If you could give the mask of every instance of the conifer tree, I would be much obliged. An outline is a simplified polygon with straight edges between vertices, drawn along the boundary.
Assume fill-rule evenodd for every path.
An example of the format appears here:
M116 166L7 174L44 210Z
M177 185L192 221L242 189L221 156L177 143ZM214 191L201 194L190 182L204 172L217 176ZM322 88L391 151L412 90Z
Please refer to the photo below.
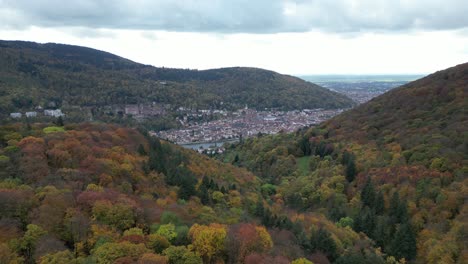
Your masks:
M346 168L346 178L348 182L352 182L354 180L357 173L356 165L355 162L354 158L351 158L348 162Z
M412 227L410 223L407 222L400 225L399 226L396 232L392 242L390 246L390 254L398 258L398 259L403 258L407 260L411 260L415 258L417 249L416 244L416 236Z
M203 184L201 184L199 188L198 195L199 196L202 203L202 204L206 205L209 204L210 200L208 188Z
M141 144L139 144L137 151L141 156L145 156L147 154L145 150L143 145Z
M376 215L380 215L384 214L385 209L385 205L384 198L382 191L379 191L375 197L374 208L373 208Z
M365 206L369 206L367 207L372 208L374 207L375 197L376 196L374 186L369 176L361 192L361 199L364 207Z
M311 252L321 252L324 254L332 261L337 257L337 247L335 242L328 231L320 227L317 231L313 231L311 235L310 244L310 248Z
M264 210L264 208L262 199L259 199L256 206L255 211L255 215L259 217L263 217L264 215L265 208Z

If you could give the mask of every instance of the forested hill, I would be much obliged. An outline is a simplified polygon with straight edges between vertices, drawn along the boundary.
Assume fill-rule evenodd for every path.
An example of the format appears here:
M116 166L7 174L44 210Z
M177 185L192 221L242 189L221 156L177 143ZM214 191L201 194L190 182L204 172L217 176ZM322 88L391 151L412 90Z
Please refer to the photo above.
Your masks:
M464 263L468 256L467 223L468 207L466 203L467 185L468 143L468 112L468 64L463 64L436 73L391 91L334 118L316 127L290 134L271 135L247 140L231 147L220 159L249 169L271 184L267 187L272 190L271 200L279 197L288 207L324 215L339 225L347 225L357 232L364 232L385 253L417 263ZM360 261L347 263L365 263L365 257L360 256Z
M323 126L332 130L334 136L338 139L366 141L374 140L380 143L398 142L406 149L421 144L437 144L444 148L466 148L466 130L468 126L468 70L468 62L433 74L388 92L350 111L344 113L326 122Z
M349 255L364 252L371 257L372 263L383 264L386 256L373 246L367 237L362 236L345 226L338 226L321 215L287 210L279 203L270 200L269 194L272 190L257 177L246 170L210 159L195 152L157 139L133 129L107 124L70 124L60 127L45 123L23 124L18 123L0 127L0 263L99 263L194 263L244 263L248 264L269 263L309 263L305 258L315 259L314 263L329 263L328 259L344 264Z
M109 53L83 47L58 44L40 44L31 42L9 41L0 41L0 111L7 112L21 109L26 110L38 105L46 105L51 102L59 106L85 106L98 107L119 104L130 104L151 102L168 103L176 107L183 106L201 109L206 108L219 108L236 109L246 106L259 109L275 107L285 109L330 108L344 108L352 106L352 101L346 97L298 78L260 69L239 67L198 71L196 70L158 68L133 62Z

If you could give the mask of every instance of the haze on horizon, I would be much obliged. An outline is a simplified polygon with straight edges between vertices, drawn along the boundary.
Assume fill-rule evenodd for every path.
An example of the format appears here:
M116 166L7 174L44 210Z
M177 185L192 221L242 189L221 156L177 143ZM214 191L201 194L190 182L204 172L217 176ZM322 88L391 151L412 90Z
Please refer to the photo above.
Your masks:
M202 69L238 66L258 67L294 75L341 74L426 74L468 61L468 2L461 0L396 1L386 0L332 0L324 1L288 0L228 1L192 0L176 1L168 0L148 1L118 0L114 1L98 0L73 1L66 4L58 0L0 0L0 39L63 43L90 47L110 52L137 62L163 67Z

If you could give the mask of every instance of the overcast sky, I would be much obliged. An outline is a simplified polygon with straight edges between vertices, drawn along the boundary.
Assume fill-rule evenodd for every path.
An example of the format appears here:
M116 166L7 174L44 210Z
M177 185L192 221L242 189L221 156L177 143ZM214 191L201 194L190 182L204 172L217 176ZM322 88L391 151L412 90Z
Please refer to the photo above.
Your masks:
M294 75L317 74L401 74L428 73L468 61L468 0L209 0L84 0L74 1L52 0L0 0L0 39L63 43L86 46L111 52L135 61L156 66L203 69L233 66L259 67Z

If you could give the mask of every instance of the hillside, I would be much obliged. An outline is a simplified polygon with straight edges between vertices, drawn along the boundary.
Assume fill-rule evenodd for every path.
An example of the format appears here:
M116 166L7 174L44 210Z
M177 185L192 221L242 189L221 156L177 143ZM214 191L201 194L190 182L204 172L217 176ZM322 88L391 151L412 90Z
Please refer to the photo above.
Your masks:
M249 169L271 184L268 189L274 190L271 199L301 211L320 213L340 225L347 225L357 232L363 232L375 242L385 253L417 263L464 263L468 255L466 235L468 208L466 204L468 177L467 126L468 92L468 64L463 64L430 75L391 91L325 122L317 127L290 134L265 136L233 145L219 159Z
M71 124L61 127L39 124L27 125L16 124L0 127L0 263L168 263L286 263L305 257L327 264L328 259L342 261L350 254L366 255L373 263L384 263L385 256L375 249L369 239L344 226L338 226L321 215L287 210L280 204L267 199L269 190L259 178L244 169L210 159L197 153L148 136L136 130L113 125L93 124Z
M30 42L10 41L0 41L0 109L3 114L18 110L27 110L40 105L44 107L55 105L71 111L77 107L92 107L92 113L98 117L100 111L106 107L120 104L153 103L170 104L174 109L182 106L197 109L239 109L247 105L252 108L262 109L267 108L295 109L318 108L345 108L354 105L349 98L298 78L260 69L239 67L198 71L194 70L158 68L133 62L109 53L83 47L58 44L39 44Z
M437 157L445 158L460 167L461 161L467 159L466 153L468 138L467 130L468 126L468 62L430 75L426 77L393 90L335 118L325 123L322 127L329 129L336 140L364 142L372 141L379 145L392 144L392 142L400 144L403 151L407 151L404 156L413 164L423 160L429 161Z

